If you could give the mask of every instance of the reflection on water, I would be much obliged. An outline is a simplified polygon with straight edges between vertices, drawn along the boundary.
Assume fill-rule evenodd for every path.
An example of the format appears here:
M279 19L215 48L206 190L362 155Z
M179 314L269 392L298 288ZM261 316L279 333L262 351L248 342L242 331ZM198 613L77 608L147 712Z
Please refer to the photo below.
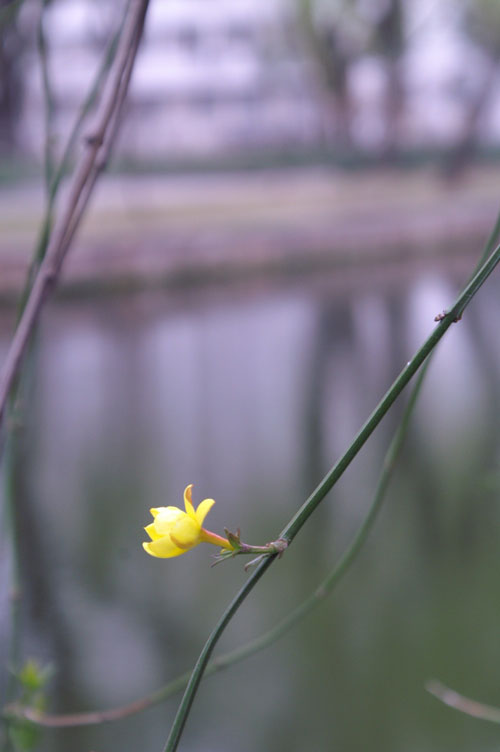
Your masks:
M245 577L239 560L211 570L208 547L199 547L184 557L165 562L145 556L140 545L151 506L180 502L184 485L195 483L195 498L216 497L209 528L240 527L250 543L272 539L345 447L387 387L432 328L434 315L452 302L459 281L440 275L420 275L379 285L364 277L362 284L345 285L337 278L299 287L246 288L136 294L111 300L93 299L53 304L44 317L18 490L26 589L26 652L55 665L53 710L82 710L121 704L157 687L191 666L215 619ZM433 675L465 692L498 704L498 533L500 360L498 279L493 278L439 348L383 514L357 564L334 596L277 645L204 684L181 748L194 751L364 750L489 749L495 737L493 728L450 713L424 692L424 682ZM228 629L220 650L237 646L273 624L314 588L347 544L366 509L399 408L398 404L280 563L276 564ZM176 700L107 728L47 733L45 749L161 749L176 707Z

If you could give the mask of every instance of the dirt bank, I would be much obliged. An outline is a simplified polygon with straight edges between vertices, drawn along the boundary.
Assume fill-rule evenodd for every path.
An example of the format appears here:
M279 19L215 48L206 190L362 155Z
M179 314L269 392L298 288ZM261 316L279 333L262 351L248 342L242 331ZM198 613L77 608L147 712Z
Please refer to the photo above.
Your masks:
M165 282L271 271L289 272L381 261L412 259L428 264L442 254L452 258L467 251L478 252L495 219L500 201L498 169L474 167L457 186L445 183L436 171L371 171L365 174L316 169L265 171L242 174L153 177L102 177L86 219L66 262L62 283L67 290L81 285ZM21 288L43 210L41 188L32 184L4 190L0 192L0 296L12 299Z

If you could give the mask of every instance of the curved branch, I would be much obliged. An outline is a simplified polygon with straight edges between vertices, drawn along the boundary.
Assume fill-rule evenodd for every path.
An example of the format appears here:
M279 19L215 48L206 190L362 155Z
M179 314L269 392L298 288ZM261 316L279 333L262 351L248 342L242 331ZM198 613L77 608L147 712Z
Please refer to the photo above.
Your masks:
M76 167L65 206L55 226L44 257L41 263L8 352L0 378L0 425L3 419L9 394L19 369L28 343L36 325L44 302L57 280L66 254L86 208L96 180L106 164L119 122L124 100L127 92L136 55L142 33L149 0L135 0L131 4L117 52L109 85L103 96L92 134L86 139L84 151Z
M440 682L436 680L432 680L427 683L426 687L427 691L443 703L452 708L469 716L499 724L500 722L500 708L493 706L484 704L460 694Z

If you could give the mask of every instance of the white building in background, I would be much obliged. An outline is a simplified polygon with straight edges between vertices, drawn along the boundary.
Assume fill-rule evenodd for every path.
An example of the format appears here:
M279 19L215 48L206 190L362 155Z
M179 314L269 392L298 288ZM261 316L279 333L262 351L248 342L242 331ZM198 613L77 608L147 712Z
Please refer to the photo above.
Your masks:
M318 143L324 133L324 112L316 80L296 32L294 13L298 0L151 0L145 36L132 81L127 117L120 138L120 154L148 160L225 155L247 149L269 147L277 149ZM401 118L400 145L410 147L446 145L460 136L463 121L464 97L459 87L474 87L486 64L484 54L463 38L447 0L407 0L408 44L401 66L405 90L405 108ZM79 105L89 87L117 17L117 5L124 0L56 0L47 8L46 31L50 46L50 68L56 103L56 131L62 135L68 132ZM383 58L370 53L359 56L350 68L351 128L354 145L376 151L383 139L384 117L382 106L386 82ZM39 67L34 54L30 58L21 139L33 151L40 152L43 139L43 99ZM496 93L481 123L481 137L485 143L498 143L500 126L500 92Z

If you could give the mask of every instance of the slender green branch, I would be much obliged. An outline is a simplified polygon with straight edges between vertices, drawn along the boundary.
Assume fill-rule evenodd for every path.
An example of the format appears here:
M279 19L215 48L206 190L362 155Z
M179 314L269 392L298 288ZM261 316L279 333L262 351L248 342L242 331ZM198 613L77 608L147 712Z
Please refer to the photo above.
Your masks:
M165 748L165 752L169 752L176 749L205 669L215 646L226 627L248 595L268 569L278 554L273 554L261 562L242 588L238 592L224 612L205 644L191 674L168 738Z
M307 520L344 472L401 392L454 321L459 319L469 302L497 265L500 259L500 245L494 251L458 297L455 303L416 354L403 370L362 427L346 452L320 483L296 514L279 535L290 543Z
M444 317L413 358L406 366L377 406L342 457L330 471L283 530L279 536L290 543L346 469L385 415L404 388L452 324L461 314L472 298L493 271L500 260L500 245L495 250L459 296L451 309ZM273 554L260 563L222 615L204 646L192 673L176 715L168 738L163 752L175 752L201 679L215 645L234 614L278 555Z
M17 534L13 500L14 492L13 486L12 455L13 450L12 437L16 432L16 427L11 427L10 439L7 443L5 455L4 489L5 499L5 508L7 520L7 527L11 550L10 557L11 572L9 589L10 607L10 626L8 656L9 668L9 676L6 689L6 702L12 701L17 683L14 672L19 669L21 660L20 651L21 623L20 625L21 611L20 607L21 593L20 562L18 542L19 538Z
M46 192L49 193L53 177L54 167L54 136L53 129L54 99L49 71L48 52L48 47L44 27L44 20L45 10L48 4L47 0L42 0L40 14L37 29L37 46L40 64L42 83L45 129L44 148L44 171Z
M479 259L473 271L471 277L476 274L492 253L495 247L498 243L498 238L500 234L500 211L499 211L494 225L487 239Z
M500 724L500 708L483 704L459 694L446 686L437 680L431 680L426 684L426 689L444 704L470 716ZM497 241L500 231L500 212L499 212L494 226L487 240L481 257L475 270L477 270L491 253Z

